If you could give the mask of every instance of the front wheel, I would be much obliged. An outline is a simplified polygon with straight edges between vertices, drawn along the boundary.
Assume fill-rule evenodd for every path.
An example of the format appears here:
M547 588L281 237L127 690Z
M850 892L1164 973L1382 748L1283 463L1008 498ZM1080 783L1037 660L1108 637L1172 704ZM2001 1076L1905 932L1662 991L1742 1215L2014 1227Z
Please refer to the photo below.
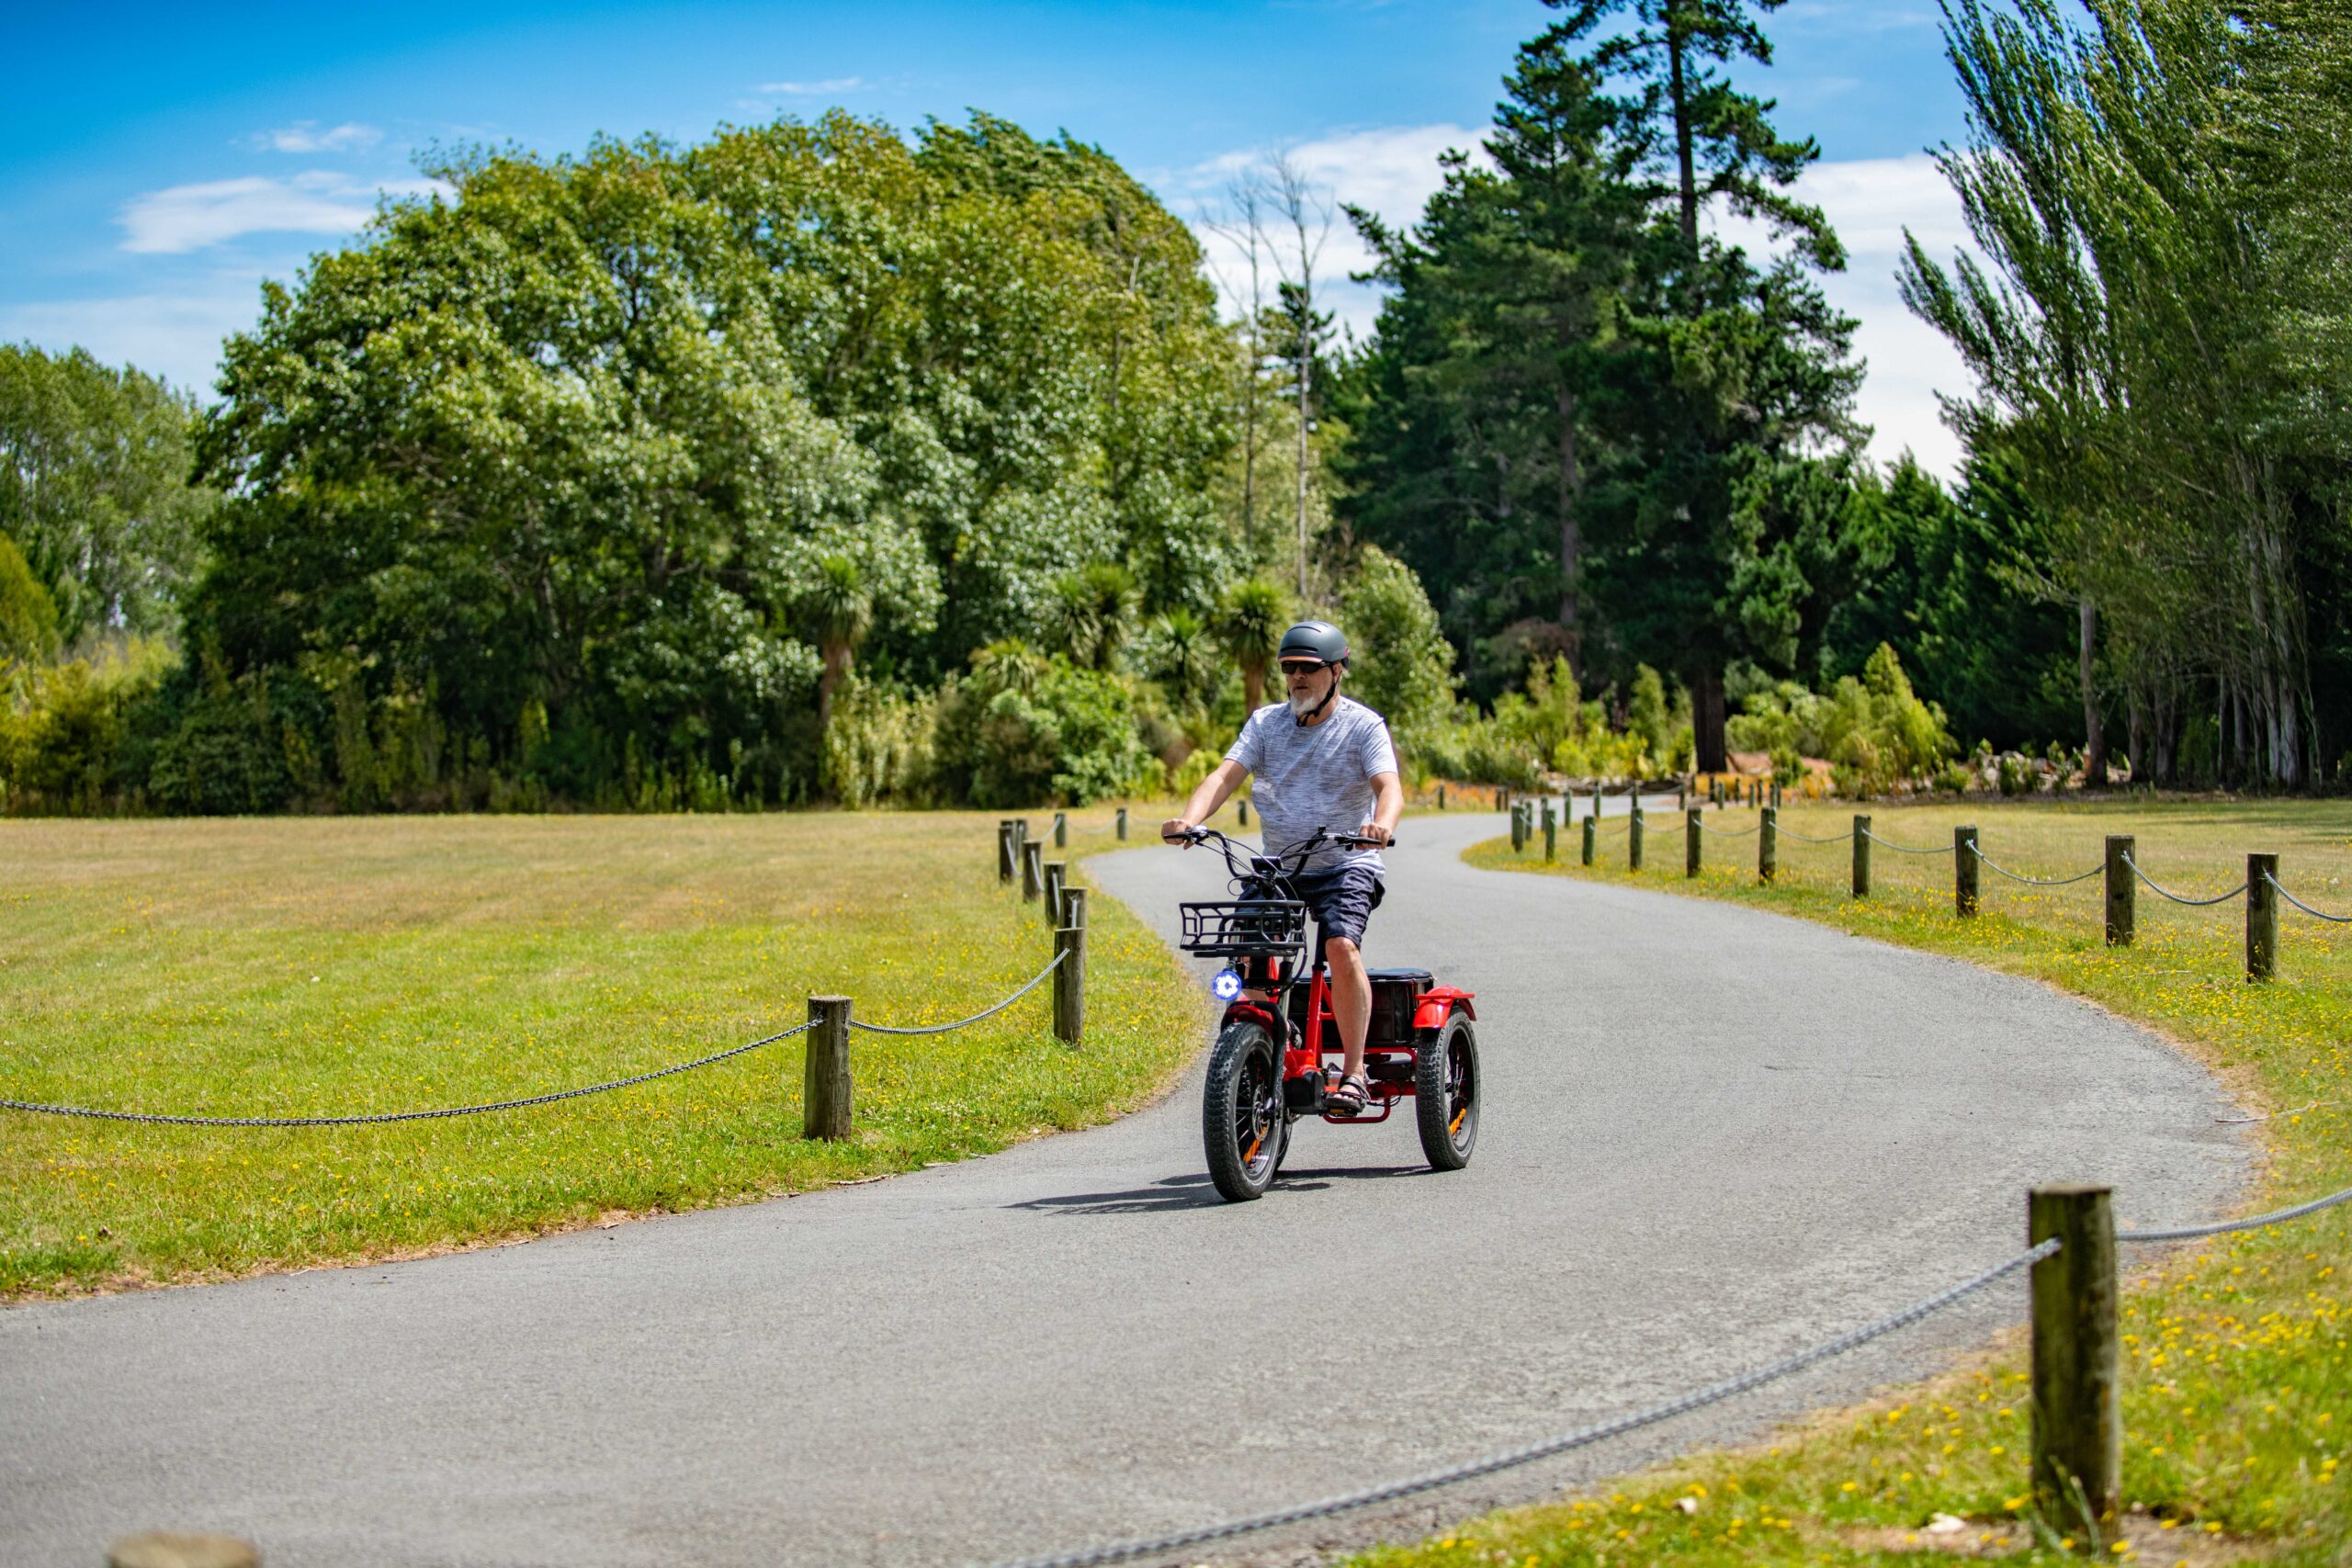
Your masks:
M1477 1134L1480 1070L1473 1027L1465 1017L1452 1017L1432 1040L1421 1045L1415 1056L1415 1091L1418 1128L1425 1156L1435 1170L1459 1170L1467 1165Z
M1242 1201L1260 1198L1273 1180L1288 1134L1277 1055L1269 1032L1256 1021L1238 1021L1226 1027L1216 1041L1208 1064L1203 1110L1204 1140L1210 1174L1219 1192L1228 1201Z

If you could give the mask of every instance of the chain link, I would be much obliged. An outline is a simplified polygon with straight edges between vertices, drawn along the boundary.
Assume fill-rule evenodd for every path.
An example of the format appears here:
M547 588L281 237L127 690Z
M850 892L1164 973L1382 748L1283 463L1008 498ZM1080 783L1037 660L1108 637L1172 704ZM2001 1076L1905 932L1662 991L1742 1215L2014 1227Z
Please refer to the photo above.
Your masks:
M2105 868L2103 863L2077 875L2048 879L2031 877L2012 872L1993 862L1972 841L1971 850L1980 863L2002 876L2019 884L2036 886L2068 886L2101 874Z
M1544 1440L1441 1470L1309 1504L1161 1537L1021 1560L1001 1568L1085 1568L1162 1553L1395 1501L1578 1449L1686 1414L1781 1379L1922 1319L2058 1250L2060 1243L2054 1238L1959 1284L1813 1348L1669 1401Z
M2331 923L2352 924L2352 916L2334 915L2322 911L2303 903L2289 891L2269 873L2264 872L2264 879L2282 897L2306 914Z
M2122 1243L2156 1243L2194 1239L2271 1226L2352 1201L2352 1187L2301 1205L2246 1219L2181 1227L2117 1233L2116 1240Z
M2174 894L2154 882L2140 868L2131 854L2125 853L2120 856L2123 863L2132 869L2135 876L2154 891L2174 903L2192 907L2206 907L2228 901L2247 892L2249 884L2244 882L2226 893L2210 898L2191 898Z
M1760 831L1761 823L1758 823L1743 829L1724 829L1710 826L1702 817L1700 820L1701 830L1729 838L1737 838L1755 835Z
M1778 836L1810 844L1827 844L1849 840L1853 837L1852 830L1825 838L1815 838L1800 833L1781 824L1778 829Z
M456 1117L532 1107L630 1087L720 1062L806 1032L812 1025L805 1024L693 1060L627 1077L522 1099L441 1109L355 1115L292 1117L177 1115L131 1112L0 1099L0 1108L45 1114L152 1124L241 1127L299 1127L376 1124Z
M941 1033L967 1027L1001 1012L1035 988L1056 971L1068 954L1064 952L1057 953L1038 974L1003 999L982 1011L956 1021L933 1025L905 1027L881 1025L859 1021L853 1016L850 1021L853 1029L890 1035L913 1036Z
M1897 852L1923 856L1946 854L1953 852L1951 845L1923 848L1902 845L1882 838L1868 829L1862 829L1862 835L1880 846Z

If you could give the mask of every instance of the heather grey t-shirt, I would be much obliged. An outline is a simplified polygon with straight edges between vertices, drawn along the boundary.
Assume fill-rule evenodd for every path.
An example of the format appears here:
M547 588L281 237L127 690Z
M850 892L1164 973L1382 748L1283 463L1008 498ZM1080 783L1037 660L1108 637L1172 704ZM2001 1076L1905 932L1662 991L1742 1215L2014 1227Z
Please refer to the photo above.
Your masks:
M1251 714L1226 758L1247 768L1254 777L1252 799L1263 820L1262 840L1269 854L1280 852L1321 827L1339 832L1353 832L1374 818L1374 797L1370 780L1379 773L1397 772L1398 765L1385 719L1369 708L1343 695L1335 700L1323 721L1309 728L1299 725L1286 703L1266 705ZM1377 850L1325 846L1309 858L1306 869L1322 870L1349 864L1385 870Z

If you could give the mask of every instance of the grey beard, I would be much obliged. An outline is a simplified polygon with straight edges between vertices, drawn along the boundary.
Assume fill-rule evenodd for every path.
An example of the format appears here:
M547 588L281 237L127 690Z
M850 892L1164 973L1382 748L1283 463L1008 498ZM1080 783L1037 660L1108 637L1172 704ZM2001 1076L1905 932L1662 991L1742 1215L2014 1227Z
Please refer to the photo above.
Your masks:
M1295 719L1304 719L1311 714L1317 705L1317 699L1312 699L1301 694L1288 694L1287 700Z

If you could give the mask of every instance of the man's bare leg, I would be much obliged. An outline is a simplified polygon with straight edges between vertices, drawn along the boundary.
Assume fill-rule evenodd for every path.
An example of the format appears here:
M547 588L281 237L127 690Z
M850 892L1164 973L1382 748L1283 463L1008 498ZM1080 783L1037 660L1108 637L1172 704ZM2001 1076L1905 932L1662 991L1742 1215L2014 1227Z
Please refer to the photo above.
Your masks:
M1330 975L1331 1005L1344 1053L1343 1074L1352 1077L1363 1075L1371 1001L1371 986L1356 942L1337 938L1328 941L1327 953Z

